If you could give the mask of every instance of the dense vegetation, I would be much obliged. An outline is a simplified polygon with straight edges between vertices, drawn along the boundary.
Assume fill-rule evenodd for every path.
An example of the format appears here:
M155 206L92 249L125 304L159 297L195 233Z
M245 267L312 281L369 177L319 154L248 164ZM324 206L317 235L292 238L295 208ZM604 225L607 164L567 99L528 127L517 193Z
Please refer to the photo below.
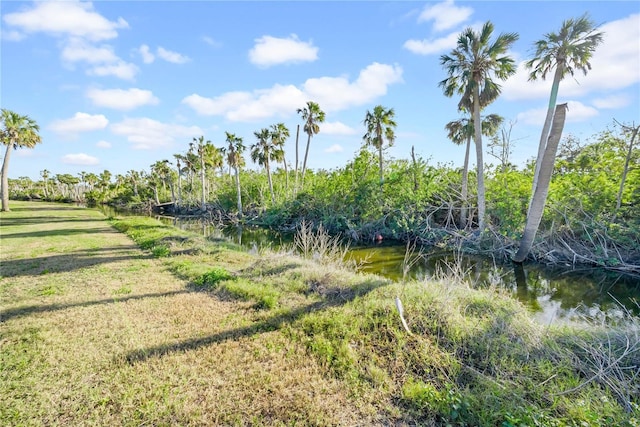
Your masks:
M296 189L296 171L272 166L273 200L270 194L269 178L265 172L239 168L238 176L244 213L242 221L280 229L293 230L302 220L322 226L330 232L369 242L378 233L388 239L415 239L426 244L459 247L469 251L499 254L508 259L515 251L525 223L533 172L533 162L519 170L508 161L513 144L501 135L493 138L489 145L497 164L486 169L487 230L479 236L474 230L474 222L462 227L461 212L463 205L469 208L470 218L476 218L474 203L465 203L461 193L462 171L447 164L434 165L416 155L406 159L384 159L384 183L380 183L379 152L364 146L346 166L332 170L306 171L305 182ZM618 126L595 135L591 141L582 142L570 135L564 139L559 151L547 205L532 257L545 262L582 262L637 272L640 266L640 149L630 146L630 135ZM203 181L207 213L213 220L239 221L236 178L219 161L216 168L205 168L204 180L199 179L202 171L195 146L184 157L191 160L181 168L181 176L166 162L156 162L149 173L133 171L113 177L108 170L99 175L84 172L78 177L43 172L43 179L36 183L25 177L10 181L11 197L18 199L29 198L104 203L126 206L149 207L156 202L177 201L184 212L200 213ZM626 157L630 164L623 190L618 200ZM475 191L475 174L470 171L469 200L473 200Z

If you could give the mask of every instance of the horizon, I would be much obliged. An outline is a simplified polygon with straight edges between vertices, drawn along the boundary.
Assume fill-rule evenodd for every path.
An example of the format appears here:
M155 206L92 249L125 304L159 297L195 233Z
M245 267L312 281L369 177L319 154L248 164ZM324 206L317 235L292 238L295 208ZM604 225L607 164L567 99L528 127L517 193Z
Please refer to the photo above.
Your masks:
M457 110L458 97L447 98L437 84L447 76L439 58L452 50L461 31L468 27L477 29L488 20L495 25L492 41L501 33L517 32L520 37L509 52L518 66L518 73L501 83L502 95L483 112L503 116L507 127L513 122L511 162L520 168L535 157L549 98L552 77L531 83L523 63L534 55L534 42L559 29L564 20L587 14L604 33L604 40L594 54L587 77L580 72L561 81L557 102L570 104L563 136L571 135L586 143L615 122L640 125L640 3L629 1L593 2L455 1L438 2L397 1L317 2L130 1L122 2L95 2L61 1L1 3L2 107L30 117L39 124L42 142L33 149L15 150L9 165L9 178L28 177L37 182L44 168L55 174L110 173L125 175L129 170L148 171L153 163L188 151L190 141L202 135L218 147L223 147L225 130L243 138L247 148L256 141L253 132L282 121L292 134L285 145L287 162L294 163L296 127L303 122L296 110L313 100L326 112L326 121L312 139L307 168L329 170L345 166L362 146L365 113L378 105L395 109L396 143L387 151L386 158L409 158L412 145L417 155L432 164L462 165L465 146L456 146L446 137L445 124L462 116ZM300 125L300 150L302 158L307 138ZM483 137L486 163L497 163L487 152L487 137ZM248 168L259 169L251 161L247 150L244 154Z

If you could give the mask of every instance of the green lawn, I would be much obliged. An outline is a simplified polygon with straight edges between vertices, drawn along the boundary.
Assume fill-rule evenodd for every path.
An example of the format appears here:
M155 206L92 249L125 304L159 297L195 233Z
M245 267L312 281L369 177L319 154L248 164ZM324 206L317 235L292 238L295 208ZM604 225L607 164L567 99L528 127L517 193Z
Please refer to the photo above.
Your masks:
M100 212L71 206L40 203L11 202L11 211L1 215L1 270L0 409L0 425L21 425L276 425L280 424L355 425L368 417L350 400L340 382L325 374L312 357L307 356L304 348L273 328L254 328L257 313L252 303L196 290L187 280L170 271L165 259L152 257L151 252L141 250L130 238L114 229ZM243 252L217 261L222 268L239 268L250 259ZM198 266L200 255L184 256L180 261Z
M499 290L473 290L451 277L395 284L378 276L357 274L341 261L328 236L308 234L301 239L311 260L295 256L285 250L249 252L231 243L179 230L147 217L105 218L99 211L58 204L11 202L12 212L0 213L0 297L0 425L355 425L558 426L639 426L640 320L629 318L625 327L592 327L577 329L536 324L522 305ZM396 296L401 298L410 333L403 329L396 307Z

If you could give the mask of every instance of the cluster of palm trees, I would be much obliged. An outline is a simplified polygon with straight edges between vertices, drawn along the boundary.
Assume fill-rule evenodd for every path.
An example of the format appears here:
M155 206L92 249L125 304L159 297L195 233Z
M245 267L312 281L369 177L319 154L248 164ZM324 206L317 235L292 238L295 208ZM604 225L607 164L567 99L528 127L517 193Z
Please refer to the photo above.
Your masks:
M446 125L450 138L456 143L469 142L473 134L476 150L478 227L481 232L485 226L485 190L484 183L482 134L496 130L489 123L496 123L495 118L481 121L481 111L498 98L501 86L493 79L505 80L516 72L514 60L506 54L518 37L517 33L504 33L492 40L494 26L487 21L479 32L467 27L459 36L456 48L441 57L440 61L449 76L439 83L447 97L459 95L458 109L470 117ZM527 62L526 66L532 70L528 80L544 79L551 70L555 69L554 77L547 115L541 136L526 225L522 240L514 261L522 262L527 256L539 225L546 202L550 178L553 171L556 152L564 124L566 105L556 106L559 83L567 75L579 70L586 74L591 67L590 60L596 48L603 41L603 36L586 14L578 18L564 21L559 32L546 34L545 38L535 43L536 49L535 57ZM466 188L463 187L463 193L466 198ZM466 187L466 178L462 184Z
M449 138L456 144L466 143L462 182L461 226L467 227L468 164L472 138L475 143L477 192L477 225L480 232L484 229L486 216L482 135L493 136L504 120L493 113L482 117L482 111L498 98L501 89L496 80L505 80L516 72L514 60L506 54L518 37L517 33L502 33L492 40L494 25L487 21L478 32L470 27L460 33L456 46L450 53L441 56L440 61L448 76L438 84L447 97L459 96L458 110L465 116L445 125ZM564 21L558 33L551 32L535 43L536 51L534 57L525 64L531 71L529 80L544 79L553 71L554 75L547 114L541 134L526 225L519 250L513 260L520 262L526 258L540 223L566 113L566 105L556 105L560 81L579 70L586 74L591 67L590 60L596 48L603 41L603 36L586 14L578 18ZM235 171L238 211L242 215L240 170L244 165L243 153L246 148L242 138L226 131L226 146L218 148L202 136L194 139L186 153L174 155L178 171L178 197L174 193L171 164L167 159L151 165L151 175L156 177L156 199L158 183L170 185L173 200L181 201L181 179L184 172L191 183L199 170L202 190L201 207L205 210L206 194L205 174L208 169L222 168L224 161ZM2 169L2 210L8 210L8 166L11 150L17 147L31 148L41 141L38 126L31 118L3 109L1 141L7 148ZM275 199L272 177L272 164L283 163L289 189L289 176L284 149L285 142L290 136L289 129L281 122L253 133L257 141L250 148L251 159L266 169L272 203ZM379 159L380 187L384 184L383 150L395 142L395 114L393 109L377 105L365 114L363 143L377 150ZM301 171L299 175L298 147L299 125L296 136L294 195L304 185L309 149L313 136L320 132L320 125L325 119L325 114L317 103L309 101L306 106L297 110L303 121L303 131L308 135ZM135 187L140 174L130 174Z

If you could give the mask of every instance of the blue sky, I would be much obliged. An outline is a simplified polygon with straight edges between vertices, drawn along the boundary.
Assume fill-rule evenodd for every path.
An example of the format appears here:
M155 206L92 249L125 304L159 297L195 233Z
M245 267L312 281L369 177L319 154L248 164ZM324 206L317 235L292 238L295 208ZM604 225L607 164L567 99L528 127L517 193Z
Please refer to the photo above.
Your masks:
M256 141L253 132L282 121L292 134L286 147L288 161L293 164L296 126L302 122L296 111L310 101L318 102L326 114L326 122L311 143L308 167L330 169L345 165L362 144L365 112L379 104L396 111L397 139L387 156L408 159L411 149L431 163L463 164L463 148L455 146L446 138L445 123L461 117L456 108L458 99L445 98L437 83L447 76L438 59L453 49L459 32L468 27L478 28L489 19L494 24L496 33L516 32L521 36L510 52L519 65L518 73L502 84L503 95L484 112L501 114L512 126L512 162L522 165L535 155L552 81L528 82L523 62L533 55L533 43L546 33L558 30L563 20L588 13L606 35L595 55L589 75L577 74L562 81L558 101L570 103L564 135L571 134L585 141L614 121L640 123L640 3L633 1L474 1L470 2L364 1L269 2L177 1L26 2L2 1L1 106L33 118L40 124L43 143L32 150L18 150L11 158L10 177L27 176L37 180L42 169L57 173L101 172L106 169L117 175L132 170L148 170L152 163L186 151L193 138L203 135L217 146L224 146L225 130L244 138L247 147ZM301 154L307 137L301 131ZM496 161L485 154L486 162Z

